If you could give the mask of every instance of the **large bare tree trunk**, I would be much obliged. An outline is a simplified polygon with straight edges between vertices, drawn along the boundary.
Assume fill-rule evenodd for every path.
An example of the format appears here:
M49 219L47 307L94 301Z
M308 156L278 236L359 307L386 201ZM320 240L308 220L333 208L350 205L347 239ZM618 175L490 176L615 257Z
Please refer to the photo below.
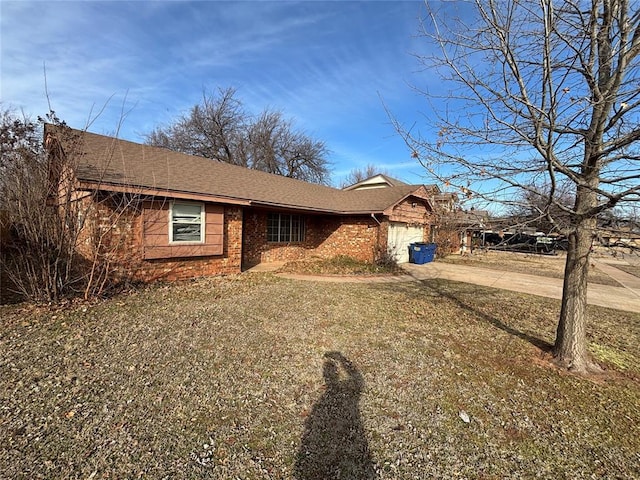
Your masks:
M560 364L570 369L582 372L587 371L590 363L586 349L586 322L587 284L589 265L589 255L591 244L591 233L580 225L574 232L569 235L569 241L565 271L562 305L554 350L556 361Z
M597 199L593 188L582 187L577 190L575 210L580 213L575 217L574 228L568 236L568 246L564 277L562 304L554 348L554 355L557 363L562 366L578 373L586 373L590 371L597 370L597 366L591 361L587 349L586 334L587 318L586 314L588 278L590 264L589 259L594 235L597 225L596 216L585 217L579 214L584 212L596 204ZM593 178L591 182L593 186L597 185L597 179Z

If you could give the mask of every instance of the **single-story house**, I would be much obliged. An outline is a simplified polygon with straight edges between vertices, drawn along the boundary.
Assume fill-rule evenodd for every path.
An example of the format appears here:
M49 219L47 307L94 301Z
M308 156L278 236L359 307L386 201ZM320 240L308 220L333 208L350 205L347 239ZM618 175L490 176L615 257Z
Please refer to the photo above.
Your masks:
M408 261L408 243L430 239L433 216L432 197L437 188L433 186L409 185L387 177L384 188L370 188L357 184L343 190L315 184L160 148L78 130L47 125L45 129L45 144L49 151L51 178L62 189L72 189L77 201L92 204L100 213L93 222L110 223L110 235L118 235L120 247L116 260L128 273L142 280L186 278L207 275L236 273L260 263L296 260L314 256L324 258L346 255L365 261L373 261L383 253L393 255L399 263Z

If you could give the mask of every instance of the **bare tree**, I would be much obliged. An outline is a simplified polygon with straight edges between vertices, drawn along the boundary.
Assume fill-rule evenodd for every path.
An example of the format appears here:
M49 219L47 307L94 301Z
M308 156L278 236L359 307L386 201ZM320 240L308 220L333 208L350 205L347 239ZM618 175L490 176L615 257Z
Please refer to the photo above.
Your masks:
M556 233L565 234L570 227L571 220L568 212L575 203L575 199L571 192L573 186L566 183L556 186L553 200L549 202L551 186L547 185L529 185L521 193L521 198L517 199L511 209L511 217L517 221L514 225L533 226L538 230L547 233Z
M432 175L457 187L468 197L512 204L522 199L522 190L545 200L540 212L552 217L554 208L568 216L568 245L562 303L554 349L555 358L559 365L581 372L597 368L588 356L586 338L586 301L590 248L595 235L598 215L622 203L639 201L640 79L638 74L640 47L640 11L637 4L626 0L538 0L534 2L515 0L475 0L474 14L461 21L451 16L450 12L429 10L422 32L436 53L418 57L426 71L441 78L436 87L423 92L430 102L446 101L446 107L428 115L435 135L427 136L396 123L398 129L416 157ZM557 187L565 182L571 184L574 202L568 205L558 200ZM548 185L546 192L535 185Z
M265 110L252 122L247 126L245 144L241 155L247 167L259 170L316 183L326 183L328 174L327 163L325 158L327 150L323 142L314 140L294 130L292 123L284 118L280 111Z
M6 280L11 280L15 289L25 297L38 301L58 301L62 285L68 283L72 275L72 263L73 251L64 225L68 223L74 226L73 217L68 211L55 211L47 201L57 193L48 186L49 175L45 151L42 145L40 124L24 116L20 117L7 109L3 113L0 131L2 158L2 181L0 185L0 196L6 226L10 234L2 250L2 270Z
M158 127L146 136L146 143L186 153L315 183L328 183L329 170L326 158L328 151L324 142L313 139L303 133L296 131L291 121L286 119L281 112L267 109L255 117L247 113L242 104L236 97L236 91L232 88L219 89L214 95L204 93L202 103L193 107L188 115L183 116L167 127Z
M146 136L146 142L151 145L163 147L189 154L208 158L233 164L246 166L240 151L243 134L247 126L247 115L240 101L235 98L235 89L218 89L217 95L211 95L203 94L202 103L193 107L188 114L180 117L172 124L166 127L158 127Z

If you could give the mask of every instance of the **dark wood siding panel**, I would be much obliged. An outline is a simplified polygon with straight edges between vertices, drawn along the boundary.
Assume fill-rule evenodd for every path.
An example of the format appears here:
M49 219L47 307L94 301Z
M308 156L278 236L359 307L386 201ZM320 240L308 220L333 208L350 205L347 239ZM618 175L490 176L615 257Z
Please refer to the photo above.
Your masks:
M166 201L153 201L145 202L143 206L143 235L144 259L172 258L223 255L223 250L224 207L219 205L205 204L205 242L201 244L169 244L169 211L170 201Z
M145 247L145 252L144 259L150 259L173 258L200 257L203 256L215 256L222 255L221 249L215 245L210 246L208 245L172 245L170 246L163 246Z
M222 255L223 251L224 212L224 207L219 205L209 204L205 204L205 244L213 250L214 245L218 248L217 253L210 253L213 255Z
M146 257L147 247L164 246L169 246L168 225L169 205L168 201L151 201L143 203L143 243Z

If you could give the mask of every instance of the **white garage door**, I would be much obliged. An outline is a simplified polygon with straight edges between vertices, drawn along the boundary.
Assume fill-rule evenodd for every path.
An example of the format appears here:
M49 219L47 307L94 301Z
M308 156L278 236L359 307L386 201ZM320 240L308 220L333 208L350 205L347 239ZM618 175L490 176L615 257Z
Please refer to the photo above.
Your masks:
M398 263L405 263L409 261L409 243L424 242L424 227L413 227L403 223L392 222L389 227L388 234L388 247L389 251L395 258Z

